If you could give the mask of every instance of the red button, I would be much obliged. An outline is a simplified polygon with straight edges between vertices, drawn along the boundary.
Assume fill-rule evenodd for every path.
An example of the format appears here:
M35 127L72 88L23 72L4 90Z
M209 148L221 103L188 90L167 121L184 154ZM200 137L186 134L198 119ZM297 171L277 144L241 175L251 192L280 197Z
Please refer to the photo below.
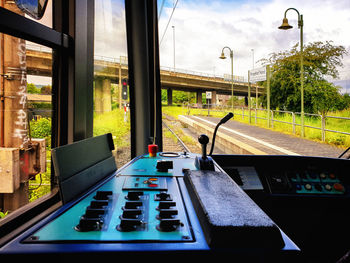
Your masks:
M150 187L158 187L158 184L154 184L152 183L147 185Z
M150 144L149 146L148 144L148 148L149 156L152 157L156 157L158 150L158 145L154 144Z
M344 189L343 185L339 183L335 183L333 186L333 187L336 191L343 192L344 190Z

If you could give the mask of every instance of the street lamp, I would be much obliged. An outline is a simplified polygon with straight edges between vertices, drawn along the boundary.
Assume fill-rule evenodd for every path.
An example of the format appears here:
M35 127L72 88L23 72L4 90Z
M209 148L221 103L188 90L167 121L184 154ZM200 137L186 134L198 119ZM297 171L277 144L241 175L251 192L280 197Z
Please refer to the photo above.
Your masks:
M282 24L278 29L287 30L292 28L291 24L290 26L286 17L286 15L289 10L293 10L297 12L298 16L298 27L300 30L300 67L301 75L300 73L301 91L301 136L304 137L304 86L304 78L303 57L303 15L299 13L297 9L293 8L288 8L285 12Z
M233 51L227 46L222 49L221 56L218 58L222 59L226 59L226 57L223 50L228 49L230 53L231 63L231 89L232 105L232 112L233 110L233 83L234 85L233 80Z

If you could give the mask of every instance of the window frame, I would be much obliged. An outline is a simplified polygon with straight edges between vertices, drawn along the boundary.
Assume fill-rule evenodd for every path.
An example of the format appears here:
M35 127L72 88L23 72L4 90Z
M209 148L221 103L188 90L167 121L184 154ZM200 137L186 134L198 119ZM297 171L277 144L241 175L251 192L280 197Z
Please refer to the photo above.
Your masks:
M93 98L93 50L94 28L94 1L82 0L67 1L63 0L56 0L52 2L53 29L4 8L0 6L0 33L6 34L49 47L53 49L52 78L52 137L51 142L52 148L67 144L92 136L93 128L92 124L93 110L92 106ZM52 168L51 175L51 193L14 211L0 222L0 246L41 218L52 212L61 205L56 179Z

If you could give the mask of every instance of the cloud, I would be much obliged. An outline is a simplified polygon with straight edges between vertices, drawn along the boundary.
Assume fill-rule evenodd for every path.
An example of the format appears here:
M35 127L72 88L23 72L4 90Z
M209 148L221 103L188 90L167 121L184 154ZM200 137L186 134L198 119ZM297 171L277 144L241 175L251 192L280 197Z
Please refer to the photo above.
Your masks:
M165 0L159 22L159 40L164 35L160 48L160 66L174 68L174 44L173 33L175 33L175 68L193 71L200 71L204 73L221 75L230 73L231 65L229 59L223 60L218 58L224 45L230 47L234 53L234 74L246 77L248 70L262 66L256 61L269 57L269 54L289 49L300 41L300 31L297 24L297 13L293 11L288 11L287 16L293 29L285 31L276 29L281 25L285 10L290 7L295 7L303 14L304 22L304 44L315 41L327 41L332 40L335 45L344 45L350 54L350 37L348 30L350 22L350 0L315 0L311 1L299 0L218 0L215 1L205 0L196 1L192 0L179 0L171 21L166 32L165 28L172 11L175 0ZM124 4L123 0L105 0L95 2L95 55L117 58L127 55L126 30ZM350 55L343 58L344 66L340 71L350 72ZM158 9L160 10L162 0L158 0Z
M124 5L121 0L116 1L108 0L101 1L95 1L95 48L95 55L119 59L120 56L127 56L126 26L125 21L125 10Z
M161 66L173 66L173 34L171 26L175 25L175 43L176 67L192 70L203 70L208 73L225 73L230 73L230 64L228 60L224 61L217 59L223 46L228 46L234 50L234 74L246 76L248 70L252 68L252 49L254 49L254 56L255 60L268 57L270 53L289 49L300 41L300 32L297 25L297 13L291 10L287 14L289 21L293 26L292 30L285 31L276 29L281 24L285 10L290 7L296 7L304 16L304 44L314 41L334 40L334 44L348 46L350 42L350 35L347 31L350 14L350 4L348 0L340 1L321 0L309 1L302 0L242 1L193 1L179 0L178 4L169 27L165 35L160 48ZM159 22L159 34L162 35L172 10L172 4L164 5L163 13Z

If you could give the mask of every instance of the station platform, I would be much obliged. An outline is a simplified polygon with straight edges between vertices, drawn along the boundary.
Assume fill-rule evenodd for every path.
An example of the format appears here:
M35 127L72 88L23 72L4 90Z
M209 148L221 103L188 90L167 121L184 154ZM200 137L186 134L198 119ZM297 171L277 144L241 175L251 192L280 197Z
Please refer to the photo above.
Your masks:
M291 155L328 157L337 158L344 150L340 148L327 144L306 139L251 125L232 120L220 126L217 132L215 143L215 148L220 148L220 153L233 154L273 155ZM208 135L211 140L216 125L220 120L220 118L210 117L180 115L178 119L190 129L198 134L204 133Z

